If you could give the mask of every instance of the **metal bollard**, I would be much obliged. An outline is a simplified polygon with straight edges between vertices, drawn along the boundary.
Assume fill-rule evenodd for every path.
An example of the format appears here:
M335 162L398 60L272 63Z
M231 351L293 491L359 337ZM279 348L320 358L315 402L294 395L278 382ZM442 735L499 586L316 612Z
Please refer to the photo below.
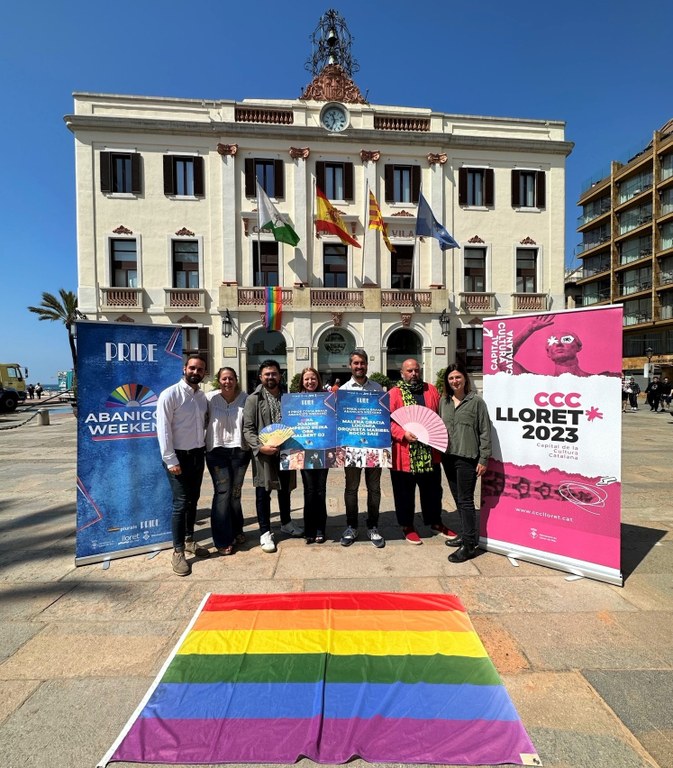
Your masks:
M48 410L44 409L37 410L38 418L38 424L41 426L50 426L50 415Z

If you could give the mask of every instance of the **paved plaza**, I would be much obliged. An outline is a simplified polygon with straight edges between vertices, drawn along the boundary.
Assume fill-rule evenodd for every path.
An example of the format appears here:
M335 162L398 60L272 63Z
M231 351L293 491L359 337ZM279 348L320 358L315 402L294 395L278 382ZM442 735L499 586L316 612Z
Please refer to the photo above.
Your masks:
M249 541L235 556L196 561L191 576L181 579L171 572L170 551L115 560L105 569L100 565L74 567L76 423L72 414L61 408L52 410L48 427L35 419L20 427L27 414L0 415L0 686L0 767L5 768L82 768L96 766L131 715L206 593L262 593L315 591L386 591L454 593L462 600L547 768L628 768L673 766L673 511L673 417L647 409L623 415L623 588L585 579L569 580L565 573L521 562L517 568L505 557L487 552L464 564L450 565L444 541L419 525L424 546L408 546L396 526L389 478L384 472L380 530L389 542L382 551L361 538L348 550L337 543L345 522L342 473L330 471L328 543L315 547L277 535L278 553L263 554L258 545L251 478L248 474L243 503ZM209 543L210 478L205 475L197 538ZM453 502L445 484L445 523L456 524ZM302 493L293 493L294 518L301 518Z

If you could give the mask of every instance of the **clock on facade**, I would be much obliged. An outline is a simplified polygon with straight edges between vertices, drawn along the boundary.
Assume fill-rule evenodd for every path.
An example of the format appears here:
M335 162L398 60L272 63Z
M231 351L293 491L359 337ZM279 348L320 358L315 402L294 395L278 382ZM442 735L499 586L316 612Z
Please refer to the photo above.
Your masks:
M320 118L322 126L330 132L339 132L344 130L348 127L349 121L349 115L347 110L342 105L335 103L326 104L321 113Z

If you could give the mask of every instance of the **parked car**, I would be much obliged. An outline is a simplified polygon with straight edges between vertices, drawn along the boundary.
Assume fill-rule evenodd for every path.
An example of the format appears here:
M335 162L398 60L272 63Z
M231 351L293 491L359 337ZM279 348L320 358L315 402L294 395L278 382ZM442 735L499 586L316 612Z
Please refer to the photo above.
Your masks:
M14 388L5 387L0 384L0 412L13 412L16 408L20 399L18 392Z

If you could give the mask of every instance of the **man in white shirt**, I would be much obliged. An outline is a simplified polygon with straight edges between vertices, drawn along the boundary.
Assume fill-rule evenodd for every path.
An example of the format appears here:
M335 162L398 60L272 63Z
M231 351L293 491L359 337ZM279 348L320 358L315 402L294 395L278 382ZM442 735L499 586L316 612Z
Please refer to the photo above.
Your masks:
M157 434L163 463L167 473L173 497L172 516L171 521L173 544L172 568L177 575L186 576L191 573L191 565L186 561L185 551L199 557L209 557L210 553L206 548L198 546L194 540L194 528L205 463L205 429L207 409L207 397L199 387L207 369L207 361L199 353L189 357L183 370L184 376L179 382L166 389L160 394L157 405Z
M342 546L350 546L358 537L358 493L363 467L348 466L344 468L345 478L345 487L344 498L346 510L347 526L340 540ZM378 531L378 524L381 494L380 488L381 466L364 468L365 480L367 491L367 521L368 537L375 547L382 549L385 545L385 540ZM368 355L364 349L356 349L348 356L352 377L339 388L344 391L366 391L383 392L381 385L367 377L368 365Z

